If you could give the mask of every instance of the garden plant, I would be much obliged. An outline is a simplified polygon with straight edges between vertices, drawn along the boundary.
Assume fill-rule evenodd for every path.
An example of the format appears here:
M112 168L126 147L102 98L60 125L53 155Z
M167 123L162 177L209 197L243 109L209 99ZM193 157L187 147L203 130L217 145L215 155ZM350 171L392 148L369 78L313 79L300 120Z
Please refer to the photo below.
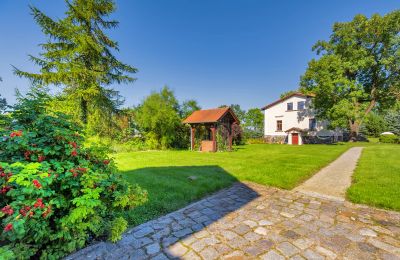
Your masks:
M6 116L2 115L4 124L0 129L2 138L0 145L0 212L0 259L27 258L58 259L82 247L96 238L118 240L129 224L123 217L124 211L141 204L146 200L146 193L138 186L127 183L116 171L113 161L106 156L102 149L82 147L84 139L78 126L70 122L64 114L46 112L46 98L44 94L32 93L20 99L13 111Z

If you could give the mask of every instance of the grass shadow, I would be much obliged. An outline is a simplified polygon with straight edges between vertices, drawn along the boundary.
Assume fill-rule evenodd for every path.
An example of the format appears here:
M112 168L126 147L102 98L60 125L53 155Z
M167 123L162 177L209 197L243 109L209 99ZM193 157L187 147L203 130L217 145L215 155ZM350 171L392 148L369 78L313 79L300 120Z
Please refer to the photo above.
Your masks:
M126 171L121 172L126 179L130 182L139 184L144 189L148 190L148 202L125 213L130 225L135 226L184 207L190 203L198 200L216 191L230 186L238 180L221 167L214 165L209 166L179 166L157 167L149 167Z

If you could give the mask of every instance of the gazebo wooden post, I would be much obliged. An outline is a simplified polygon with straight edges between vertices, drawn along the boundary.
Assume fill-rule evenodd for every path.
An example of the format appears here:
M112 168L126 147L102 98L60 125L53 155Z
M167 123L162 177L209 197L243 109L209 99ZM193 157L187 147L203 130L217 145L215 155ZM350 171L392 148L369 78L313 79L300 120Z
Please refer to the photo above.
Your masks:
M191 137L190 135L191 141L191 151L193 151L195 147L195 128L192 124L191 127Z
M212 125L210 129L212 134L213 150L213 152L216 152L217 151L216 136L216 126L214 125Z
M229 149L230 151L232 150L233 132L233 127L234 123L233 122L230 126L228 140Z

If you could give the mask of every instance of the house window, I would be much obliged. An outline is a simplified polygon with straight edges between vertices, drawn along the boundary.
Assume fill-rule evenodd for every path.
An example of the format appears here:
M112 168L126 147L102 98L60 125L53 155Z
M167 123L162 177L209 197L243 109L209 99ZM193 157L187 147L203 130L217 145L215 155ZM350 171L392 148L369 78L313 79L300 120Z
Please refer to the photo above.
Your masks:
M291 103L287 103L287 109L288 111L292 111L293 109L293 102L289 102Z
M297 109L300 110L304 110L305 106L305 102L303 101L299 101L297 105Z
M314 117L313 119L309 119L309 129L311 130L315 130L316 128L316 120Z
M277 130L275 131L282 131L282 120L277 120Z

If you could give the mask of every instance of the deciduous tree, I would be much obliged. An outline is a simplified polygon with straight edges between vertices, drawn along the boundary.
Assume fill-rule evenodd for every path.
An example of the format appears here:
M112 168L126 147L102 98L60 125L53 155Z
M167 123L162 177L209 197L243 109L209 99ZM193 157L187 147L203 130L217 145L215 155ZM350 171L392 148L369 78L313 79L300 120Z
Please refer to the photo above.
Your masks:
M244 126L244 132L247 138L248 137L253 137L251 138L261 137L263 134L264 118L263 114L259 108L254 108L248 110L245 115Z
M317 116L330 121L331 127L345 127L350 130L352 140L356 140L360 127L372 109L389 107L393 105L400 95L400 11L395 11L383 16L376 14L369 18L363 15L357 15L351 22L335 23L329 41L320 41L312 48L322 57L310 61L307 69L301 80L301 84L304 90L312 92L316 95L313 103L317 111Z
M179 116L179 104L172 91L168 87L164 87L160 92L154 92L145 99L138 107L136 115L136 120L138 125L142 132L146 135L147 139L155 139L154 142L160 146L151 148L170 148L176 139L175 131L181 124L181 120Z
M192 99L183 102L180 108L180 114L182 119L184 119L188 117L190 115L195 111L200 110L201 108L197 102L196 100Z

